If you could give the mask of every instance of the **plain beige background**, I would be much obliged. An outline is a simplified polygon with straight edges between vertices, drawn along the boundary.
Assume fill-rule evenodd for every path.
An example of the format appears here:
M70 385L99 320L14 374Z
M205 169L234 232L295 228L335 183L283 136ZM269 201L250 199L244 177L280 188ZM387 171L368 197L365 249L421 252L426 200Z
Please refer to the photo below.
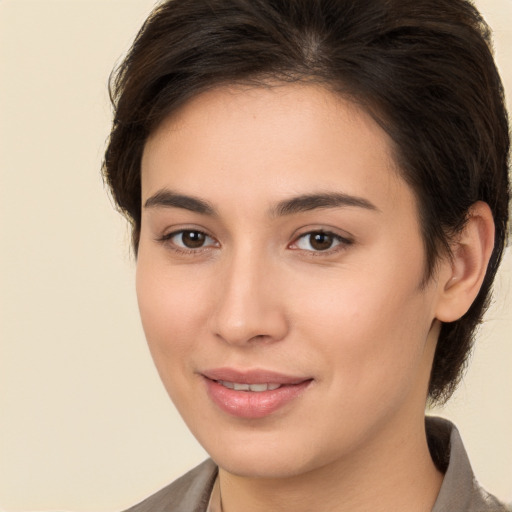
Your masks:
M106 86L110 69L126 49L153 4L152 0L0 0L0 218L2 250L0 264L1 289L0 358L0 509L7 511L114 511L129 506L159 488L205 457L172 407L153 368L138 319L133 280L134 264L129 251L129 235L125 223L113 210L100 178L100 166L111 115ZM499 277L496 302L480 335L471 368L463 385L442 414L454 420L460 428L475 469L483 485L503 499L512 501L512 255L509 250ZM482 0L478 3L494 28L498 60L511 98L512 92L512 0Z

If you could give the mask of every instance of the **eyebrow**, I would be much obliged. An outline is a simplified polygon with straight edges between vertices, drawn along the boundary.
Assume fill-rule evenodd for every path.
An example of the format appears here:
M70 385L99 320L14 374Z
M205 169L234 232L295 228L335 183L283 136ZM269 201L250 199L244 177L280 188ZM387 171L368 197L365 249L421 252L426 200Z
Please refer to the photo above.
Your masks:
M356 207L366 209L372 211L380 211L377 207L367 199L343 193L316 193L314 194L307 194L303 195L279 202L272 210L273 216L284 216L322 208Z
M212 216L216 215L216 210L209 202L192 196L176 193L166 189L158 191L158 192L146 200L144 204L145 208L159 207L170 208L180 208L204 215Z
M356 207L372 211L380 211L377 207L367 199L343 193L329 193L322 193L306 194L281 201L271 208L270 212L271 216L277 217L290 215L323 208ZM145 201L144 208L164 207L162 208L179 208L191 211L200 214L210 216L214 216L218 215L216 210L212 204L207 201L193 196L177 193L167 189L164 189L159 191Z

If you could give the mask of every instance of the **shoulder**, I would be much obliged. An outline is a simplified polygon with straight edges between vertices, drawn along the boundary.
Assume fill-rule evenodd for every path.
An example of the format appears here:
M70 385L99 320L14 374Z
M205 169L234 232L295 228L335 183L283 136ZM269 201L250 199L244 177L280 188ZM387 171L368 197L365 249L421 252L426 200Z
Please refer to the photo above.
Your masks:
M512 512L512 503L507 505L500 501L494 496L490 494L476 484L478 487L479 494L478 499L478 503L483 505L479 505L480 509L475 508L474 511L479 510L493 512Z
M217 466L210 458L169 485L149 497L140 503L125 511L126 512L182 512L185 510L188 512L204 512L208 503L212 487L217 475Z
M474 475L468 457L457 428L451 423L445 419L427 416L426 423L427 436L432 457L439 469L445 473L444 479L437 499L432 512L512 512L507 506L481 488Z

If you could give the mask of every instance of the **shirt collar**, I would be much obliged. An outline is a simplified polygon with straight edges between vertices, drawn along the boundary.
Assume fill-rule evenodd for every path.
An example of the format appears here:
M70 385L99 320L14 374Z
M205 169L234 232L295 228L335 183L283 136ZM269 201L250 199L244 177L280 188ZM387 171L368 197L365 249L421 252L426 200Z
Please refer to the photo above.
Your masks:
M479 485L474 476L471 465L458 430L452 423L447 420L436 417L426 417L426 424L427 437L432 457L438 468L445 473L441 488L433 508L432 512L504 512L508 509L493 496L484 491Z

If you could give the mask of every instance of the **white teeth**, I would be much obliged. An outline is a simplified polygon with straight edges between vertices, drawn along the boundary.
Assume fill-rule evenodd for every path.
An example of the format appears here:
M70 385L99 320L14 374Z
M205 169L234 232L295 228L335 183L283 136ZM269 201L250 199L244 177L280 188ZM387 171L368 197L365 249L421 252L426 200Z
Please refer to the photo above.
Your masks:
M268 384L251 384L249 387L251 391L255 392L259 392L266 391L268 388Z
M274 383L251 384L241 383L235 383L227 381L218 381L221 385L229 389L233 389L239 391L244 391L261 392L269 390L274 390L278 389L282 385Z

